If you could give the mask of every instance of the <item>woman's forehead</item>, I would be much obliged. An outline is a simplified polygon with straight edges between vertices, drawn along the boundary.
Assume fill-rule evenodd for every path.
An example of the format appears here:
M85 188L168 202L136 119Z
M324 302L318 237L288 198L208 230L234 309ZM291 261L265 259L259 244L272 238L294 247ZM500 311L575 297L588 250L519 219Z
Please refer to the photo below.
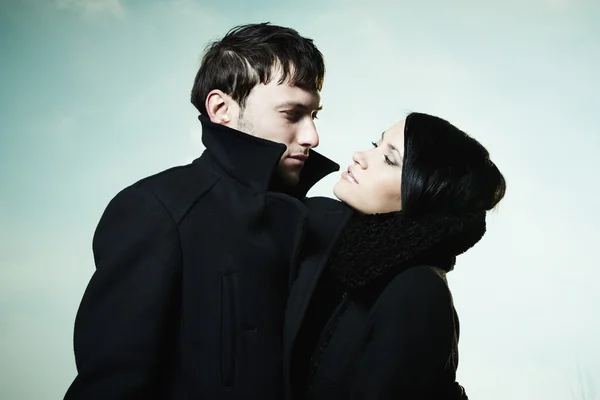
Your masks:
M398 142L403 143L405 123L405 120L401 120L388 129L382 133L382 140L393 142Z

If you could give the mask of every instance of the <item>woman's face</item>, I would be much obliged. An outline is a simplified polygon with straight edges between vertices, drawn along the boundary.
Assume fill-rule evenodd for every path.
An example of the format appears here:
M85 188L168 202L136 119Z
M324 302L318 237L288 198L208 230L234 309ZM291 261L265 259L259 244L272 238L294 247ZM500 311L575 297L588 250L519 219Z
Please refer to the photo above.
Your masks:
M356 152L353 156L353 164L348 167L334 187L334 194L342 201L363 214L369 214L386 213L401 210L401 188L402 168L404 152L404 121L400 121L384 133L370 150Z

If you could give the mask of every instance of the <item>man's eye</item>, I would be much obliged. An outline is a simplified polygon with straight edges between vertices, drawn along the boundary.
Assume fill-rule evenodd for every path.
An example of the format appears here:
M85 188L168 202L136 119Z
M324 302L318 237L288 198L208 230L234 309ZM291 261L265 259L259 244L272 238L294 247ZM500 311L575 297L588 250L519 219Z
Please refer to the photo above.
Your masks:
M300 119L302 116L300 113L292 111L287 111L289 112L285 112L286 116L287 119L293 122L300 120Z

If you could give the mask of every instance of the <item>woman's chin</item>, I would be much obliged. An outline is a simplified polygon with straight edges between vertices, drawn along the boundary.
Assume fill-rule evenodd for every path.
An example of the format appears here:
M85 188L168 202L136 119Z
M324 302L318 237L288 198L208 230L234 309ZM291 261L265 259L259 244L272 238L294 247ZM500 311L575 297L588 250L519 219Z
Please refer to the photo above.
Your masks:
M333 193L337 199L345 203L351 207L355 208L353 200L352 191L349 185L351 184L343 179L340 179L334 186Z
M340 201L344 201L343 190L341 187L343 184L342 179L341 179L334 185L333 189L333 193Z

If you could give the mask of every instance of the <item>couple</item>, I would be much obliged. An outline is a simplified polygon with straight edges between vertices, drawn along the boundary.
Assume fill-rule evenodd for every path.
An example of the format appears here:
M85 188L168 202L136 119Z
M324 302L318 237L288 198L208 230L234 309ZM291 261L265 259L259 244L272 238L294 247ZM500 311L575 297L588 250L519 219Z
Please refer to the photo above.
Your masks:
M96 270L85 292L75 321L74 344L78 375L66 393L66 400L107 399L438 399L468 398L455 379L459 324L444 274L453 269L456 257L477 243L484 236L486 211L492 209L504 196L505 181L482 145L445 120L415 112L382 133L375 126L372 147L356 153L333 190L339 200L304 197L313 184L340 167L312 150L320 142L315 126L325 71L322 55L310 39L303 38L293 29L266 24L240 25L207 48L193 86L191 100L200 113L206 151L190 165L173 168L140 181L120 192L107 206L92 240Z

